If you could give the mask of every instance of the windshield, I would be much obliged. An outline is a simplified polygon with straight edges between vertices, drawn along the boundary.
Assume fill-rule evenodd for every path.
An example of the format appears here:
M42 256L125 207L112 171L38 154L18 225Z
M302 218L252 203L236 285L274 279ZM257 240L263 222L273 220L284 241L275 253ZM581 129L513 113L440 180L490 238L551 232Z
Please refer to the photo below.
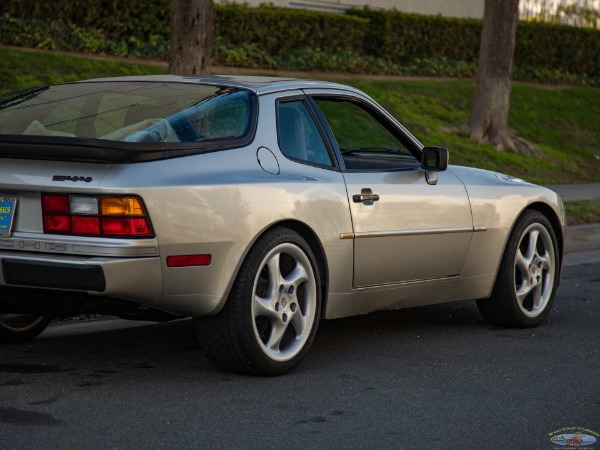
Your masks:
M140 142L203 142L230 141L246 137L249 132L252 116L252 94L246 91L230 88L187 83L140 82L86 82L39 88L30 88L22 92L16 91L4 102L0 101L0 135L51 136L100 139L111 141Z

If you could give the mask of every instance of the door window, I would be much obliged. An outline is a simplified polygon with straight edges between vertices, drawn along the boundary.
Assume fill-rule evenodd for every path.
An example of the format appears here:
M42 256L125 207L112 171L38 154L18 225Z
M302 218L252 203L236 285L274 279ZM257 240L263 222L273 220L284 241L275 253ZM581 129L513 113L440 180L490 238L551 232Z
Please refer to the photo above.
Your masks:
M314 99L319 108L325 117L337 143L345 163L347 170L395 170L407 165L411 167L418 161L398 135L391 130L391 125L386 123L386 119L361 104L345 99L323 97Z

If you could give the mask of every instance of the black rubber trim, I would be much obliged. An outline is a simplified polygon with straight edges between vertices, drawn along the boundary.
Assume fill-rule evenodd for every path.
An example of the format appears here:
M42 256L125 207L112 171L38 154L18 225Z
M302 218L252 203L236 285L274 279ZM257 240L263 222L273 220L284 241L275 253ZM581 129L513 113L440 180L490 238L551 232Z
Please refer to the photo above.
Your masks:
M102 163L137 163L212 152L243 147L249 145L253 139L253 135L237 140L204 144L192 142L188 143L137 143L104 141L97 139L43 136L0 135L0 157L5 158L68 161Z
M85 265L77 266L70 264L24 261L20 260L2 259L2 269L5 283L9 285L29 286L88 291L103 292L106 287L106 283L103 271L101 267L97 265Z

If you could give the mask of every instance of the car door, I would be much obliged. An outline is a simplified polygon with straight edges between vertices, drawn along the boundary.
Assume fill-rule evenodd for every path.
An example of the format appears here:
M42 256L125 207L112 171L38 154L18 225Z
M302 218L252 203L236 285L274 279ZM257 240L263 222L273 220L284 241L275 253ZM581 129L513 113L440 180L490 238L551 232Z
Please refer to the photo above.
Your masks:
M470 245L473 229L469 200L464 186L460 180L449 171L440 172L437 184L429 184L419 161L420 150L418 142L391 120L374 104L367 99L351 95L314 93L311 97L323 120L327 123L333 143L343 168L354 231L341 237L354 240L354 288L365 287L424 280L458 278L464 265Z

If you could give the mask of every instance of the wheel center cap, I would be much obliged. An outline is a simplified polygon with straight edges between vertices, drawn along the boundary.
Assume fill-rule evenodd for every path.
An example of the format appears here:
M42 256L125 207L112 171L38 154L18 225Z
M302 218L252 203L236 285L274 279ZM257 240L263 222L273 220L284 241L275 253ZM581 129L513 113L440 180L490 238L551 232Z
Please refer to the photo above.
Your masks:
M286 311L289 305L289 300L287 296L288 295L282 295L280 299L280 304L283 311Z

